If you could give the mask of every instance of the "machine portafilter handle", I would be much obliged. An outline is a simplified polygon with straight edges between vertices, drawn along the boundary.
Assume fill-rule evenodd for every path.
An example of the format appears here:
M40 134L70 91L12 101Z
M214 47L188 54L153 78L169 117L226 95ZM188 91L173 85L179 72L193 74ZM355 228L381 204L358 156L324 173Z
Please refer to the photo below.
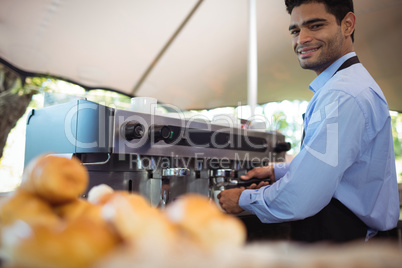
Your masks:
M231 169L217 169L219 170L215 170L212 176L212 180L211 180L213 188L219 188L227 186L230 182L234 176L234 171Z
M239 178L239 179L234 180L232 181L235 185L233 186L247 187L255 183L256 184L258 185L261 181L267 182L271 183L271 179L267 178L266 179L252 178L248 180L243 180Z
M234 178L234 171L230 169L220 169L215 171L212 181L214 188L219 188L223 187L226 188L243 187L247 187L255 183L256 184L258 185L261 181L263 181L271 183L271 179L270 178L262 179L256 178L252 178L248 180L243 180L239 178Z

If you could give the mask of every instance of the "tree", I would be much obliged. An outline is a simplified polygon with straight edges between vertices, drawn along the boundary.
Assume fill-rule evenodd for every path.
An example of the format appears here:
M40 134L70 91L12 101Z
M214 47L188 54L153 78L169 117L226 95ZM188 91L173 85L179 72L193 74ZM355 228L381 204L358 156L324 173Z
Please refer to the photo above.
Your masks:
M0 160L2 156L4 148L5 147L9 132L13 129L16 124L18 120L25 112L31 100L32 96L35 92L35 90L31 90L30 87L26 87L25 83L17 73L5 66L0 65L0 112L1 116L0 125Z

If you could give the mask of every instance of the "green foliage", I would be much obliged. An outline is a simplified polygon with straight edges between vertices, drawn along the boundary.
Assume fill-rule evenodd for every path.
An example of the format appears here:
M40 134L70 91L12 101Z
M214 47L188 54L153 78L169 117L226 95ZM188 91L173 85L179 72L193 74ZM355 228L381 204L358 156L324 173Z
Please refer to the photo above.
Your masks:
M301 134L300 136L302 126L296 122L292 121L294 120L289 120L285 112L283 111L278 111L273 114L273 121L274 129L275 129L281 133L286 137L287 141L291 143L291 147L292 149L288 153L295 155L299 152L301 139Z
M287 121L287 117L284 111L279 111L273 114L273 122L276 129L281 130L286 130L289 126L289 122Z
M118 93L109 91L101 90L92 90L87 93L86 98L91 101L92 101L111 107L121 109L125 109L129 110L130 108L131 98L125 95Z
M398 159L402 159L402 114L400 113L392 113L391 116L392 133L393 137L394 144L395 158Z
M99 90L84 91L86 90L78 85L50 77L30 77L26 79L26 87L31 88L35 88L44 95L44 105L47 106L70 101L79 98L81 98L114 108L127 109L130 107L130 100L131 98L123 94L99 89Z
M46 81L50 81L51 79L52 78L42 77L28 77L26 80L26 84L31 86L42 87L45 83Z

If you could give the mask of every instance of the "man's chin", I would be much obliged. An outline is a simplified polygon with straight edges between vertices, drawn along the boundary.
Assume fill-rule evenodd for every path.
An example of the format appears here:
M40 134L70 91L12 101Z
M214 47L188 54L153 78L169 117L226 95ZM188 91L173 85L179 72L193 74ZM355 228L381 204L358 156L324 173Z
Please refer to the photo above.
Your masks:
M310 70L313 69L313 64L303 61L299 61L299 63L301 67L301 68Z

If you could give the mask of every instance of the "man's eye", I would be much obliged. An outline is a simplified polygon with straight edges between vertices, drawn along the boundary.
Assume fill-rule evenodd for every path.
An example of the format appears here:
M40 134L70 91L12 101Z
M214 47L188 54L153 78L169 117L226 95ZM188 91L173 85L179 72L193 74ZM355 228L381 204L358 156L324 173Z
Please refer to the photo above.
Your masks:
M289 34L293 35L297 35L299 32L299 30L293 30L289 32L291 33Z
M318 29L324 25L321 24L314 24L316 25L312 25L310 28L314 30L314 29Z

